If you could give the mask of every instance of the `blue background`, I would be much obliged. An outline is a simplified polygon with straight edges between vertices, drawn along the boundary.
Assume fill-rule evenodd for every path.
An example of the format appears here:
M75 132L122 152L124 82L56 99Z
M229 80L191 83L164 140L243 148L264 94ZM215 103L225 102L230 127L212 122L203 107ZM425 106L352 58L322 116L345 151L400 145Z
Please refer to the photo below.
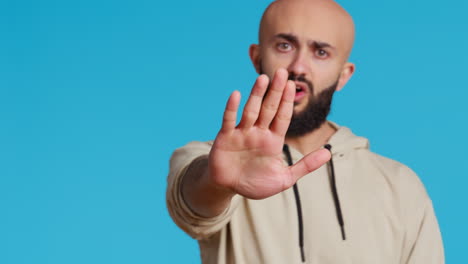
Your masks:
M248 93L256 75L247 55L248 45L256 41L259 18L270 1L152 1L148 0L122 1L24 1L2 0L0 7L0 263L199 263L198 245L175 226L168 215L165 204L165 191L169 157L174 149L192 140L212 140L219 128L225 101L232 90L239 89L244 95ZM467 2L462 0L432 1L423 0L361 1L340 1L356 20L357 35L352 61L356 63L357 70L351 81L335 98L331 119L352 128L355 133L370 138L372 150L407 164L419 174L433 200L443 235L448 263L459 263L466 258L467 216L466 210L467 104L466 65L468 58Z

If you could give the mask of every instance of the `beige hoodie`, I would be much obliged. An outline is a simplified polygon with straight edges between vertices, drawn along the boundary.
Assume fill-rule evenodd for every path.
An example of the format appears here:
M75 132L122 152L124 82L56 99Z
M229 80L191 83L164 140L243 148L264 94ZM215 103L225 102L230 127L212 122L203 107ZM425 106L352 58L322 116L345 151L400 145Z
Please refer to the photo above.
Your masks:
M328 142L332 147L332 156L337 189L344 221L346 240L342 240L342 235L332 194L332 187L330 179L330 164L326 165L304 177L297 183L302 204L305 263L329 264L397 264L444 264L444 256L441 236L431 201L417 175L407 167L397 162L371 152L368 148L368 140L354 135L348 128L337 126L338 130ZM167 203L170 214L178 226L199 242L203 263L266 263L271 264L302 263L299 246L298 210L292 188L263 200L251 200L238 196L234 197L229 208L219 216L208 219L197 216L188 208L181 196L180 183L186 169L195 158L208 155L213 142L193 142L175 151L171 159L167 193ZM298 151L291 149L292 160L296 163L302 156Z

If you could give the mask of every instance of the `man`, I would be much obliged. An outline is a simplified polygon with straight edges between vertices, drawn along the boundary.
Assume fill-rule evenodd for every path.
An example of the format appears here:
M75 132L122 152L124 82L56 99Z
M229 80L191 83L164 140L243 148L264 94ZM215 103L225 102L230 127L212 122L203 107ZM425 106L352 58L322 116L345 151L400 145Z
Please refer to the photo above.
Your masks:
M444 263L441 238L431 201L418 177L404 165L370 152L367 139L353 135L349 129L326 121L333 93L342 89L354 72L354 64L347 62L354 39L354 24L348 13L332 0L277 0L268 7L261 20L258 45L251 45L249 52L253 65L260 74L245 105L240 124L235 124L241 95L236 91L228 99L221 128L214 142L193 142L175 151L171 160L167 194L168 209L175 222L185 231L199 241L203 263L380 263Z

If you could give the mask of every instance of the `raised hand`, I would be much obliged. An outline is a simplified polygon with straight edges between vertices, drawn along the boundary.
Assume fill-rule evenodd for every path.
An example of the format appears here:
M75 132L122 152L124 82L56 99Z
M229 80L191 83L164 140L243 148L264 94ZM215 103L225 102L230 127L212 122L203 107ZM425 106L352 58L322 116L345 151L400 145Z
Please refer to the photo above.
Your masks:
M219 186L250 199L261 199L269 197L290 188L299 178L318 168L330 159L330 153L324 149L311 153L292 166L285 165L282 156L282 149L293 112L295 92L295 83L287 80L288 74L285 69L279 69L276 73L268 89L269 80L266 75L259 76L246 103L240 123L236 127L236 120L240 99L240 93L236 91L231 95L227 103L223 119L222 127L216 138L208 159L208 174L212 182Z

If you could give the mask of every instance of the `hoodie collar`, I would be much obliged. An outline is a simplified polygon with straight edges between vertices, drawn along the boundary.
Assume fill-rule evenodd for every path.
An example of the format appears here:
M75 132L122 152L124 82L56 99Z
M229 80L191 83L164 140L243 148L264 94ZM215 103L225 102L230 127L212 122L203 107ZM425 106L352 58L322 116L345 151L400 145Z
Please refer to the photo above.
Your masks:
M327 143L334 147L332 147L331 151L334 156L343 154L348 153L356 149L369 149L369 140L363 137L357 136L348 128L344 126L340 126L334 122L328 121L331 126L337 130L331 137ZM297 150L291 147L290 148L291 155L295 161L297 161L304 156Z
M369 149L369 140L363 137L357 136L348 128L343 126L340 126L333 122L328 121L333 127L338 130L332 136L327 143L333 146L332 151L332 155L339 154L344 154L356 149Z

